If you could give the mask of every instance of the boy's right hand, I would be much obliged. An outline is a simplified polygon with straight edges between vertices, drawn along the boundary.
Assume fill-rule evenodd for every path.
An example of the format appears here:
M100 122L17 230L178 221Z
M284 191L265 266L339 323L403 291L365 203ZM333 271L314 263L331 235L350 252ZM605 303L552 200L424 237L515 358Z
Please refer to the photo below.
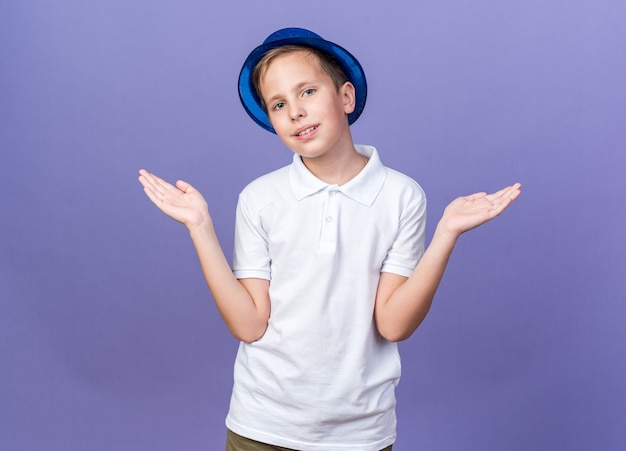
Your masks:
M201 193L188 183L180 180L176 182L175 186L169 183L155 175L143 169L139 171L139 181L142 185L147 196L161 211L173 219L183 224L190 230L210 220L207 203Z

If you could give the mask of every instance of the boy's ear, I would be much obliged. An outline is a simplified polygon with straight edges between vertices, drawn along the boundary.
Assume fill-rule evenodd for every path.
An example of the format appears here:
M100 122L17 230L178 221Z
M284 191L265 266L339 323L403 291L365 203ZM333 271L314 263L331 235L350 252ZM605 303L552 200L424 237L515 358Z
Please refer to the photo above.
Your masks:
M350 114L354 111L355 107L355 87L351 82L347 81L342 86L340 89L340 95L342 99L344 107L344 111L346 115Z

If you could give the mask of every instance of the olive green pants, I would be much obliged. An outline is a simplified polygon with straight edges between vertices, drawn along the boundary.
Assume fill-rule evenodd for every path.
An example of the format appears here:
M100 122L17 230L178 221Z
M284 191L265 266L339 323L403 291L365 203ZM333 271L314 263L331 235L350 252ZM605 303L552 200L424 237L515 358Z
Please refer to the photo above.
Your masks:
M240 436L229 430L227 430L227 436L226 451L298 451L293 449L270 445L256 441ZM380 451L392 451L392 446L390 446Z

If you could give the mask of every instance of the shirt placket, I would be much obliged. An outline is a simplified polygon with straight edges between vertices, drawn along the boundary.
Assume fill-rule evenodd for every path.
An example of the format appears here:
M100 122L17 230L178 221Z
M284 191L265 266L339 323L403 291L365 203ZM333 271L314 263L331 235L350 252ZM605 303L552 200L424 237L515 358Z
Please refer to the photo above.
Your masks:
M320 244L320 250L328 252L333 252L336 248L339 222L339 202L340 194L336 185L333 185L328 187L326 195L327 197L322 218L322 222Z

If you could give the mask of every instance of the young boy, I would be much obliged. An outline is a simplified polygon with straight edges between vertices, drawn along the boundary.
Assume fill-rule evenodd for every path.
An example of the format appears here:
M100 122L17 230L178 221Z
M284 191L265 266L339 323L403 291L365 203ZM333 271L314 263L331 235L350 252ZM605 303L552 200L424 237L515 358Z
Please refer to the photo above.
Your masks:
M273 33L249 55L240 74L239 91L243 106L255 122L278 136L294 153L293 164L254 180L241 192L237 208L234 258L232 271L221 249L203 196L189 184L180 180L174 186L142 169L139 179L148 197L166 214L187 226L218 310L232 334L241 341L235 365L233 394L226 422L228 429L227 450L348 450L375 451L390 449L396 437L395 388L400 378L400 362L396 342L410 337L426 315L458 236L500 214L520 193L519 183L490 195L482 193L456 199L446 208L428 248L424 253L426 201L420 186L406 176L383 166L374 147L354 146L349 126L361 115L366 99L366 80L360 64L348 51L305 29L289 28Z

